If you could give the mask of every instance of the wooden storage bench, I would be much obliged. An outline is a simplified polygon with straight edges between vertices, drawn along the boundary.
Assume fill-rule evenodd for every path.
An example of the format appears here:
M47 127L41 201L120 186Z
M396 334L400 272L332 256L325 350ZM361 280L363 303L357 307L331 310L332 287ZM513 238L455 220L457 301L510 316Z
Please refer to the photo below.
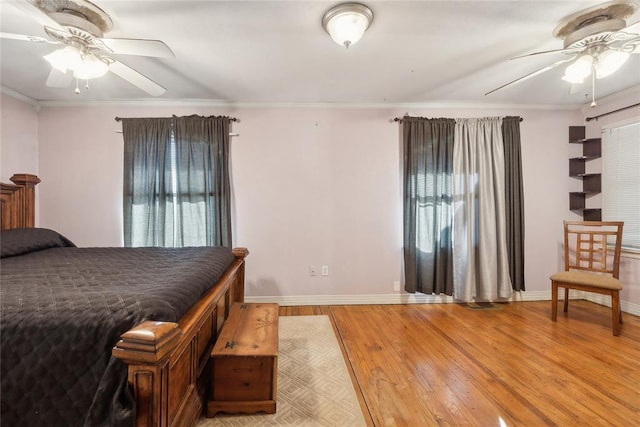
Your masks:
M254 413L259 412L276 413L276 392L278 341L278 304L248 303L236 303L231 308L229 316L211 353L212 370L212 387L207 409L207 417L213 417L217 412L236 413Z

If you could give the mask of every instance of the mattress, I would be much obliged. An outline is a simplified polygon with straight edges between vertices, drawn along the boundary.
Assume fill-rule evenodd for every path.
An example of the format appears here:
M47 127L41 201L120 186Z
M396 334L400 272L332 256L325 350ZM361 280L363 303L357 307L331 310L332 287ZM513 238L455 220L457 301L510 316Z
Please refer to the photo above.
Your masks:
M3 425L20 426L48 425L57 426L132 425L135 409L127 385L125 364L111 355L111 350L122 333L145 320L178 321L200 297L215 284L235 259L229 248L215 247L183 248L78 248L62 237L53 244L40 245L34 250L21 250L20 245L10 245L2 232L3 257L0 263L0 347L1 419Z

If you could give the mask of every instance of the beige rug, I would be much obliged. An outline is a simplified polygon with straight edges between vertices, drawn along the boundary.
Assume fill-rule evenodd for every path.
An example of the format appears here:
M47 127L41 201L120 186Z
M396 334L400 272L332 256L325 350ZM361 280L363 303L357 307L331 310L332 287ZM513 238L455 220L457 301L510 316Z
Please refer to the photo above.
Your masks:
M230 426L314 426L347 427L366 426L345 362L328 316L284 316L279 318L279 343L277 397L277 410L275 414L235 415L219 414L210 419L202 418L196 427Z

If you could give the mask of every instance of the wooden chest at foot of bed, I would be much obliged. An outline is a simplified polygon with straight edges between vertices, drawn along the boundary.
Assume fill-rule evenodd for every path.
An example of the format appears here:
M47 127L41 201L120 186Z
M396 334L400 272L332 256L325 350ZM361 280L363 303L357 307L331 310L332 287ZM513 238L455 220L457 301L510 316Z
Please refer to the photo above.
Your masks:
M207 408L207 417L213 417L217 412L234 413L254 413L258 412L275 413L276 407L278 336L278 304L246 303L237 303L232 306L229 316L211 353L212 370L212 381L211 392Z

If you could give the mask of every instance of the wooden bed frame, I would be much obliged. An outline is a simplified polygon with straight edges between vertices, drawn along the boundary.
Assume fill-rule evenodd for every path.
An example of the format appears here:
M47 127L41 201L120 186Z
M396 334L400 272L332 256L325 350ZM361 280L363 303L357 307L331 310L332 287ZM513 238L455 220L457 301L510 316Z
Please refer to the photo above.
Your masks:
M178 322L144 322L123 334L111 354L128 364L128 381L136 401L136 427L146 427L193 426L200 416L207 399L210 378L209 355L221 328L228 316L232 303L244 301L244 282L245 258L248 254L247 248L236 248L232 250L236 260L220 279ZM34 227L35 219L35 186L41 181L37 176L28 174L16 174L11 178L12 184L1 183L1 198L0 220L2 229Z

